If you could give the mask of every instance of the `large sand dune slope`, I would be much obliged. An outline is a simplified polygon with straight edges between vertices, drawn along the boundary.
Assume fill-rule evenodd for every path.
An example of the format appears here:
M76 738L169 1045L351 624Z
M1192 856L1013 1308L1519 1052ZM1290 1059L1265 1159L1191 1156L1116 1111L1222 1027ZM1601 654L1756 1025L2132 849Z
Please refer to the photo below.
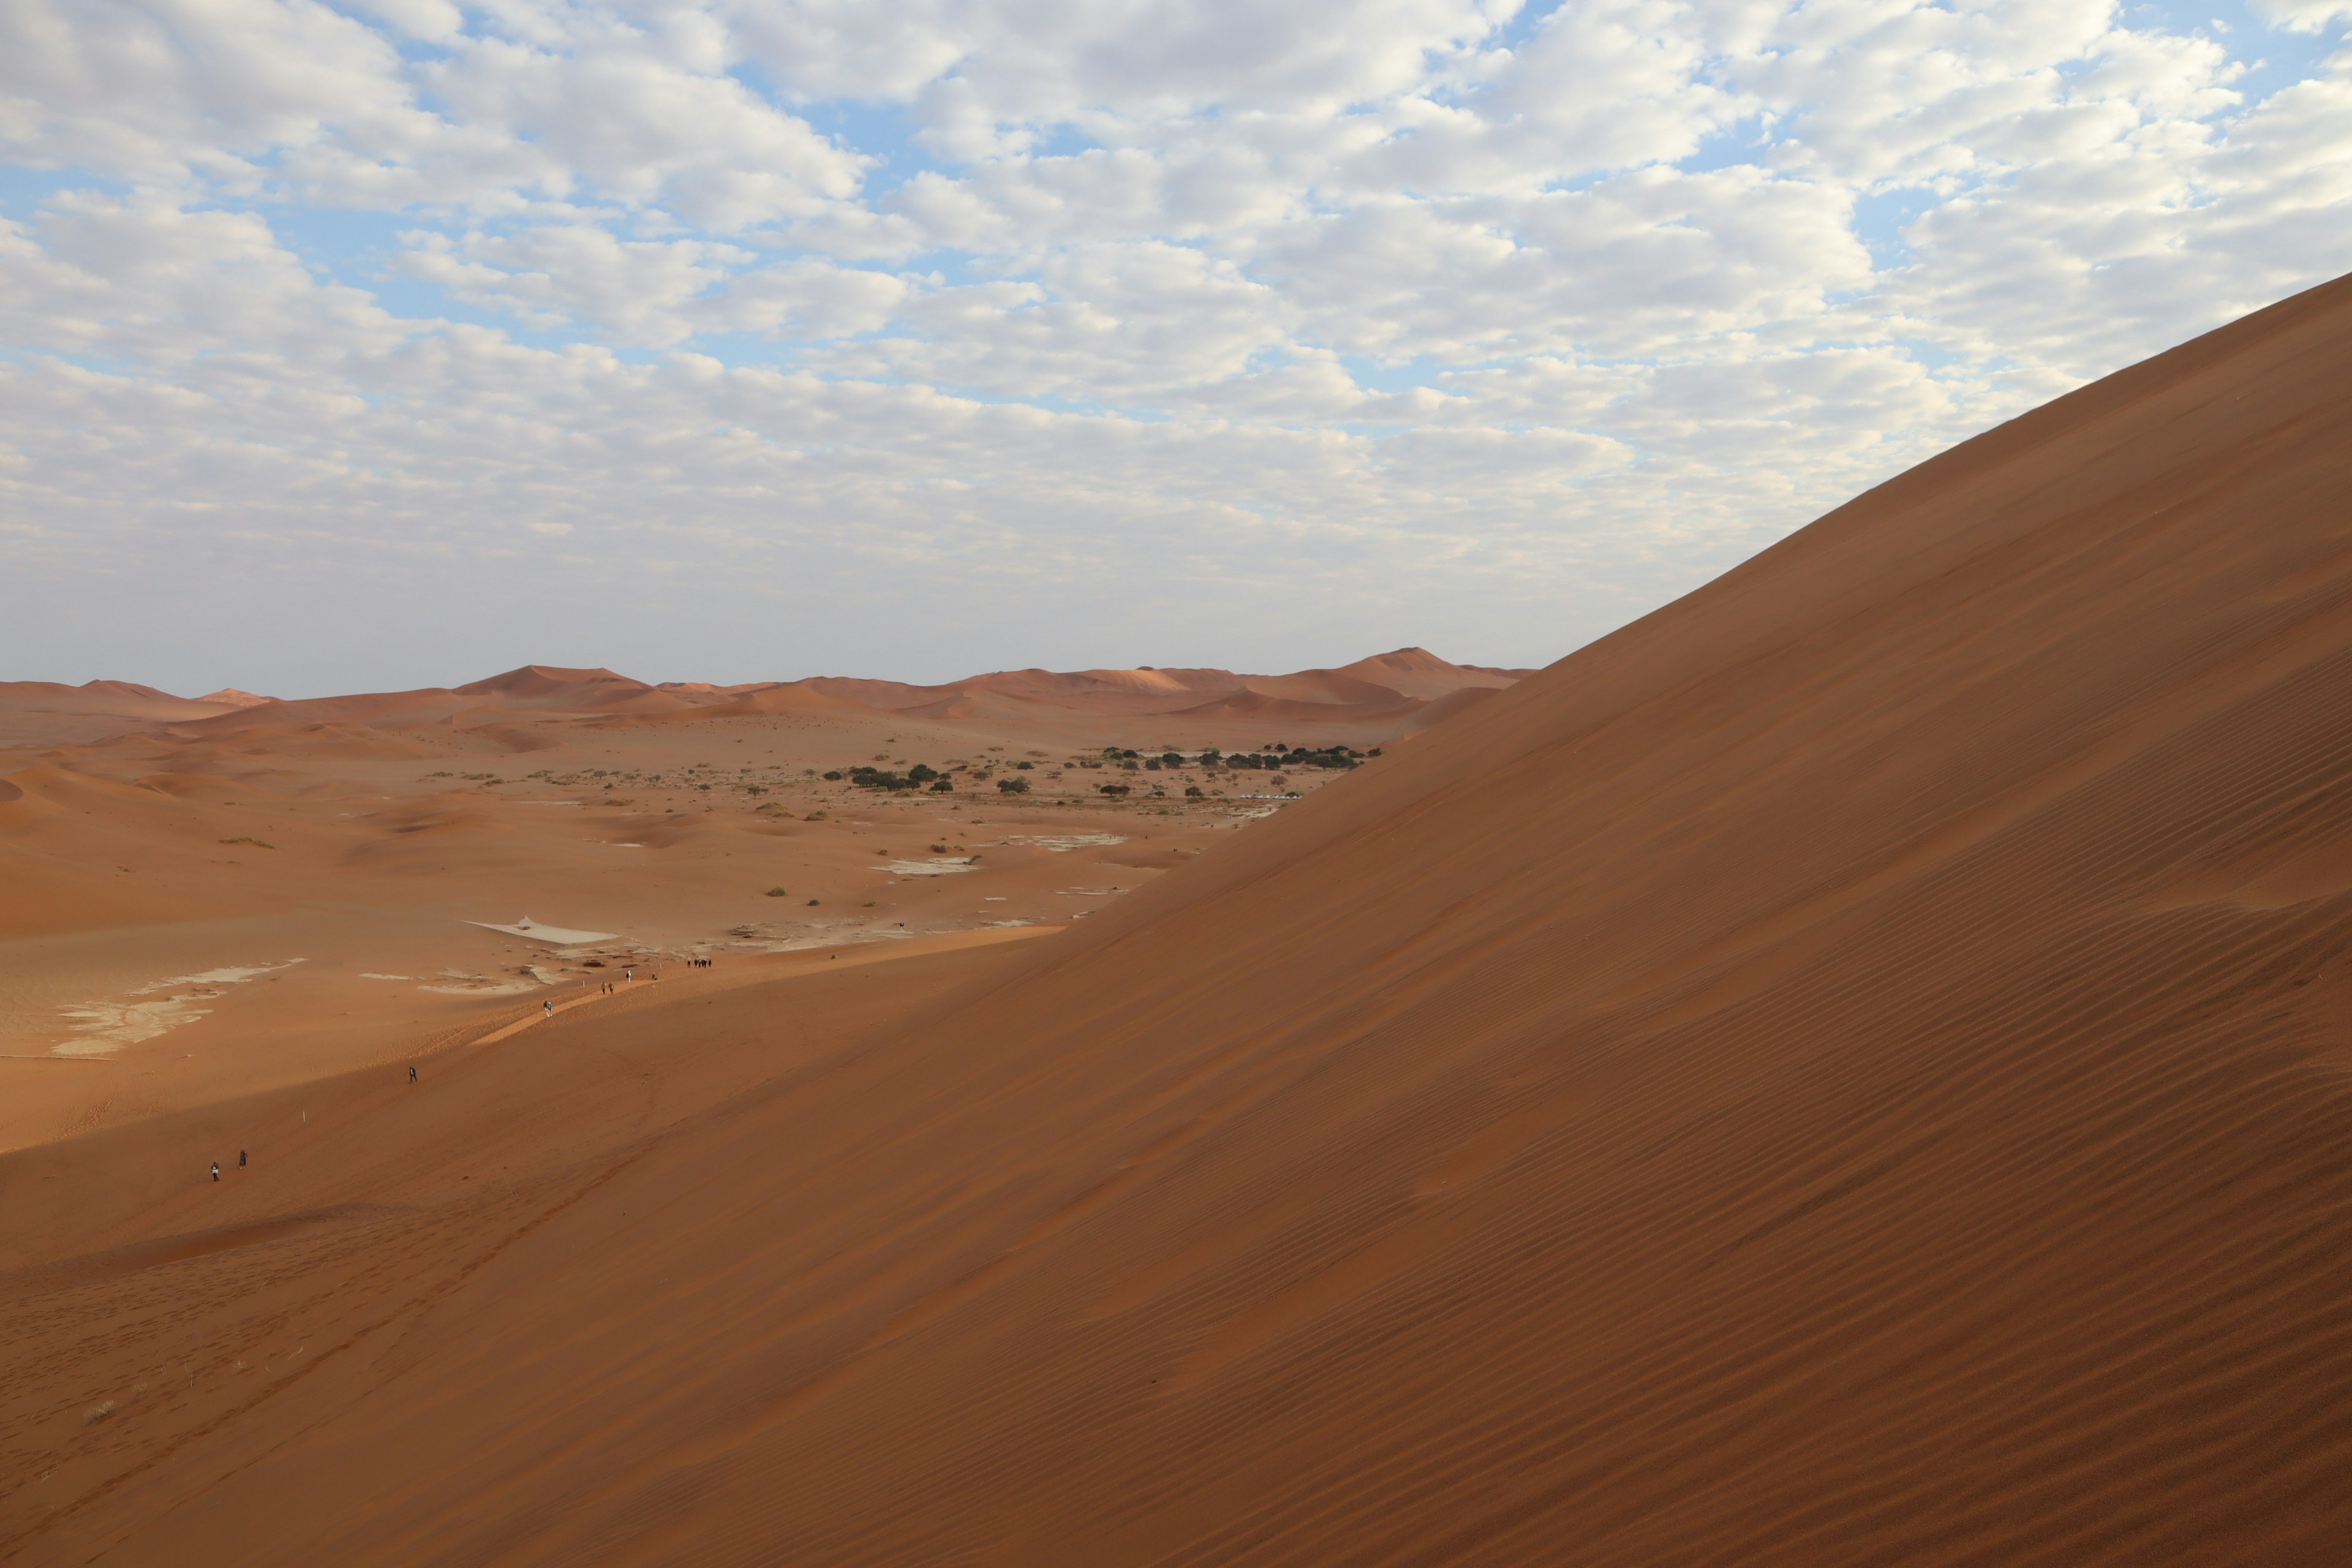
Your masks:
M251 1331L249 1398L85 1487L18 1543L27 1559L116 1563L1122 1564L2336 1563L2352 1552L2352 287L2297 298L2000 428L1860 499L1734 573L1413 742L860 1047L614 1154L573 1196L485 1249L379 1330L334 1335L291 1309ZM406 1265L356 1240L315 1267L373 1300ZM197 1259L133 1277L146 1307L213 1279ZM120 1282L76 1286L72 1321L129 1323ZM154 1327L124 1331L123 1375L185 1348ZM54 1442L69 1443L84 1393L59 1386Z

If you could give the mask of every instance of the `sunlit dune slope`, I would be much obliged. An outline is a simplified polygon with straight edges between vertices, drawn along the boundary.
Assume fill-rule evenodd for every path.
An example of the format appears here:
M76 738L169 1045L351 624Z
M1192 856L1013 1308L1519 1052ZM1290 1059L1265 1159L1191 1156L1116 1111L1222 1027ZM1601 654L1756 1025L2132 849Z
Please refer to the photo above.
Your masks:
M311 1364L52 1518L30 1561L286 1563L1456 1564L2337 1563L2352 1545L2352 287L2296 299L2012 422L1870 493L1694 595L1514 687L856 1049L646 1142L383 1332L307 1344ZM357 1245L335 1262L362 1290L404 1263ZM291 1315L240 1355L285 1354L310 1329Z

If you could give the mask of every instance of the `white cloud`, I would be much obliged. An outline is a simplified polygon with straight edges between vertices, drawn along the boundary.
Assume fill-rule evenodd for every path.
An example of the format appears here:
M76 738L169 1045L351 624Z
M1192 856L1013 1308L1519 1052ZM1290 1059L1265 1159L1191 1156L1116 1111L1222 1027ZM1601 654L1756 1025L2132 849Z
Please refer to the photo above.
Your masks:
M2352 0L2252 0L2252 9L2270 24L2295 32L2312 34L2323 32L2332 22L2352 18Z
M0 10L0 150L13 160L36 168L82 167L126 179L171 180L198 173L231 178L253 174L253 158L271 150L316 142L336 124L397 120L410 100L395 48L381 35L322 5L298 0L16 0Z
M483 664L553 653L499 641L590 625L624 645L575 648L592 663L662 654L661 674L793 674L815 656L773 628L803 627L829 667L934 676L975 661L1106 662L1147 626L1180 637L1123 657L1305 664L1402 639L1496 660L1549 657L1973 428L2341 268L2352 231L2352 77L2341 57L2287 81L2247 70L2282 34L2189 35L2138 25L2109 0L1572 0L1529 16L1508 0L914 0L891 7L813 0L26 0L0 7L0 151L43 180L0 216L0 530L11 546L0 653L82 679L106 647L179 626L200 642L245 636L219 608L260 579L302 584L363 663L416 634ZM557 609L471 599L522 571L569 574ZM2330 0L2273 0L2275 26L2325 35L2352 12ZM225 666L192 685L299 686L312 667ZM716 559L699 599L647 593Z

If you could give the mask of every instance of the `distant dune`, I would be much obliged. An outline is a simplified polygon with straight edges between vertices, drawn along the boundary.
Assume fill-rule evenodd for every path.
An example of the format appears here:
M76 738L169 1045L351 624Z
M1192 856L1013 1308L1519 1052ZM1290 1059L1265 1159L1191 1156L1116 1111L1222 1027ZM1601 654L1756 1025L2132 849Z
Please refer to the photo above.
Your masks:
M702 719L865 710L933 719L1042 720L1192 716L1203 719L1259 715L1303 721L1362 744L1427 726L1422 709L1460 691L1505 687L1529 672L1456 666L1418 648L1406 648L1346 667L1285 676L1245 676L1211 669L996 672L930 687L861 679L823 677L791 682L650 684L604 669L530 665L460 687L283 700L227 689L194 700L123 681L94 681L79 688L37 682L0 682L0 747L81 744L166 729L185 740L236 731L288 736L305 728L339 724L388 731L452 724L483 732L505 715ZM1218 699L1251 693L1312 707L1218 706ZM339 743L319 740L309 754Z
M24 1561L365 1564L1659 1565L2337 1563L2352 1548L2352 282L2298 297L2015 419L1864 495L1701 590L1467 710L1060 935L939 966L668 992L450 1060L435 1083L354 1077L13 1159L5 1192L61 1239L12 1279L11 1547ZM1463 701L1418 666L1307 680L1330 707ZM243 1186L194 1181L193 1162L250 1127L285 1130L283 1159ZM1094 701L1088 680L960 684L963 696ZM1194 700L1316 704L1248 682Z

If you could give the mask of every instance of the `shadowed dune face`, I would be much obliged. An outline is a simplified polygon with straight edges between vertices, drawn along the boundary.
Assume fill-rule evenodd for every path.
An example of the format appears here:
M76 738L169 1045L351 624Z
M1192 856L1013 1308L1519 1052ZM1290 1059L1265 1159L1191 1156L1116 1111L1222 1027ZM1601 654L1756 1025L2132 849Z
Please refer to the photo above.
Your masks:
M111 1562L1170 1564L2338 1562L2352 1540L2352 287L2309 293L2010 424L1869 494L1698 593L1506 691L1206 858L845 1050L646 1140L601 1146L528 1220L490 1226L452 1197L316 1255L304 1301L239 1329L254 1346L320 1358L219 1421L89 1440L70 1506L11 1503L36 1558ZM179 1353L178 1329L114 1279L40 1298L78 1321L120 1324L119 1375ZM88 1383L13 1441L63 1446ZM296 1219L360 1197L321 1177L277 1211ZM387 1281L461 1250L469 1261L398 1302ZM186 1289L229 1279L226 1249L170 1265ZM644 1024L683 1047L699 1026L677 1005Z

